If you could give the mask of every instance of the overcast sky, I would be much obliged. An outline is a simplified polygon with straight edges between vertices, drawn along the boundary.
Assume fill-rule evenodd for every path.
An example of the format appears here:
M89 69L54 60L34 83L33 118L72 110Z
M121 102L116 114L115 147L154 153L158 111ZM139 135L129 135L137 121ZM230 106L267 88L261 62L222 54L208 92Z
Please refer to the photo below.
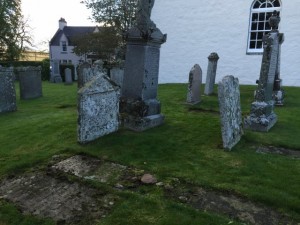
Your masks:
M66 19L68 26L94 26L95 24L88 18L91 16L91 12L87 9L85 5L80 3L81 0L22 0L22 10L24 17L28 19L28 23L32 30L31 32L33 36L36 48L40 50L44 50L48 48L46 44L42 44L42 42L48 42L56 32L58 28L58 20L62 17Z

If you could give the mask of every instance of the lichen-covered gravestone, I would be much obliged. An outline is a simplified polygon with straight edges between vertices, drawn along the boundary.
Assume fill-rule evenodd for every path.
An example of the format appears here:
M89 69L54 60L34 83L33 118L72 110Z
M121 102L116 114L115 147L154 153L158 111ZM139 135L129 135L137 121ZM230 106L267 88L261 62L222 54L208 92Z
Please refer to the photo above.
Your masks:
M113 132L117 131L119 127L119 101L120 91L119 87L114 84L108 77L102 74L98 71L99 75L94 75L93 79L85 84L78 92L78 142L83 144L94 140L100 137ZM91 67L91 73L95 72Z
M0 67L0 113L8 112L12 112L17 110L16 98L16 94L14 81L13 68L6 68Z
M246 129L250 129L254 131L267 132L277 121L277 116L274 112L273 90L274 86L275 76L277 68L279 48L279 33L277 29L280 19L275 11L270 18L270 25L272 29L269 34L265 35L263 38L264 49L261 68L259 81L255 96L255 101L251 105L251 111L249 116L245 118L244 123Z
M217 63L219 59L219 57L217 53L214 52L210 54L208 58L208 63L207 74L205 87L204 94L209 95L211 95L213 92L215 82L217 67Z
M238 79L231 76L225 76L219 84L218 87L218 96L220 109L222 134L223 146L226 149L231 150L240 140L243 134L243 130L242 125L243 124L241 111L240 96L239 83Z
M72 75L72 70L70 68L66 68L64 72L65 72L65 85L72 85L73 84Z
M284 104L285 91L282 88L282 80L280 74L281 53L281 46L284 41L284 35L283 33L279 33L279 37L278 35L279 41L278 58L277 62L277 66L275 76L274 86L273 91L273 100L275 101L275 105L278 106L283 106Z
M24 100L38 98L42 96L42 88L41 71L41 67L34 67L28 66L30 67L21 67L17 69L19 77L20 93L20 98Z
M196 104L200 102L201 100L201 93L202 75L202 71L199 65L197 64L195 64L190 71L189 76L188 90L187 97L187 103L190 104Z
M157 97L158 80L159 70L160 46L166 41L166 37L156 26L150 18L151 12L154 2L154 0L139 0L137 8L136 21L136 26L132 27L125 35L127 44L126 57L122 90L122 114L126 113L127 115L124 121L124 126L129 129L136 131L142 131L162 124L164 120L164 116L161 114L160 107L160 103ZM142 106L137 108L136 105Z

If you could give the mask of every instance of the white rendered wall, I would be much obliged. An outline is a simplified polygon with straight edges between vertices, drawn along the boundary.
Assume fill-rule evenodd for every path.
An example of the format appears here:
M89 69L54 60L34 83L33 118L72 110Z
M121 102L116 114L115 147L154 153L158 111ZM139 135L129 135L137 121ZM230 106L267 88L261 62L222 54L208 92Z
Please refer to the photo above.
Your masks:
M201 0L156 0L152 13L152 19L160 30L168 35L166 43L161 46L159 83L188 83L188 74L193 65L197 63L200 65L203 71L203 83L205 83L208 60L207 58L211 52L217 52L219 57L216 81L220 81L224 75L233 75L239 78L240 84L254 84L259 77L262 55L246 55L248 32L250 8L253 0L228 0L224 1L216 0L205 1ZM283 85L290 86L300 86L300 75L298 71L300 64L300 48L298 39L300 36L300 31L299 27L300 21L298 10L300 6L300 0L282 0L282 5L280 31L285 34L285 41L282 46L281 65L281 77L283 80Z

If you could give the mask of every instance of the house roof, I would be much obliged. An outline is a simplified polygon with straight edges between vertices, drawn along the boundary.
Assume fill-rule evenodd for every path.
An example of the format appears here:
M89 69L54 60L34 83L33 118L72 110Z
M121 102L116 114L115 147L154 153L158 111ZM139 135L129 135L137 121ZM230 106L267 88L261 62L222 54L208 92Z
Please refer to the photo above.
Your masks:
M50 45L55 46L59 46L60 44L60 39L63 34L67 37L69 43L68 44L68 45L72 45L72 39L75 37L94 32L97 27L95 26L65 26L63 29L63 30L58 29L54 36L52 38L50 42Z

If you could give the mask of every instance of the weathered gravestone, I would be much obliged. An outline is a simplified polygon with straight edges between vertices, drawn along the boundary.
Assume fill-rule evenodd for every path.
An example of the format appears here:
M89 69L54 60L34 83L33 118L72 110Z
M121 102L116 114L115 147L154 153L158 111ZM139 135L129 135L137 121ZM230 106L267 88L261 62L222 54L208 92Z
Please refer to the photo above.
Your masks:
M19 77L20 94L20 98L24 100L38 98L42 96L42 88L41 71L41 67L34 67L28 66L30 67L20 67L17 69Z
M17 110L16 98L16 94L14 81L13 68L6 68L0 67L0 113L8 112L12 112Z
M85 84L78 92L78 142L83 144L94 140L100 137L113 132L117 131L119 127L119 101L120 91L119 87L114 84L108 77L104 75L99 71L97 72L91 68L91 73L98 73L98 75L95 75L93 79Z
M122 106L121 111L122 115L126 114L124 121L124 126L132 130L138 131L142 131L162 124L164 120L164 116L160 113L160 103L157 98L158 79L159 71L160 46L166 41L166 37L156 26L150 18L152 8L154 4L154 0L139 0L138 5L138 10L136 16L136 25L130 29L125 35L127 44L123 83L122 88Z
M188 90L187 97L187 103L190 104L196 104L200 102L201 100L201 92L202 76L202 72L201 67L197 64L195 64L190 71L189 76Z
M70 68L66 68L64 72L65 74L65 85L72 85L73 84L72 75L72 70Z
M283 89L282 88L282 80L280 77L280 72L281 54L281 46L284 41L284 35L283 33L279 33L279 44L278 55L277 66L275 76L274 86L273 91L273 100L275 101L275 105L279 106L283 106L284 105L284 101L285 93Z
M122 87L123 80L124 74L124 69L117 67L115 67L111 69L110 72L110 76L111 80L115 82L115 83L121 87Z
M217 53L214 52L210 54L208 58L208 66L207 71L206 82L205 87L204 94L209 95L211 95L213 92L215 82L217 67L217 63L219 59L219 57Z
M243 130L242 126L243 124L241 111L240 96L239 83L238 79L231 76L225 76L222 80L218 85L218 96L220 109L221 121L221 125L223 145L224 148L230 150L239 142L243 134Z
M254 131L266 132L272 127L273 127L277 120L277 116L273 110L274 106L274 102L272 97L276 71L277 67L279 48L279 31L273 28L277 27L280 20L277 14L273 14L270 18L271 23L270 24L273 29L268 34L263 37L263 41L264 49L261 68L260 77L258 81L258 85L257 89L255 93L255 101L251 105L251 111L249 116L245 118L244 123L246 129L250 129Z
M60 74L60 70L59 67L60 65L59 60L53 60L51 64L52 66L50 81L50 82L55 83L62 83L62 78Z
M83 63L78 66L78 81L77 79L78 84L78 88L79 88L83 87L85 83L91 80L91 76L95 73L92 73L92 75L89 74L90 68L91 68L91 64L90 64L86 62Z

